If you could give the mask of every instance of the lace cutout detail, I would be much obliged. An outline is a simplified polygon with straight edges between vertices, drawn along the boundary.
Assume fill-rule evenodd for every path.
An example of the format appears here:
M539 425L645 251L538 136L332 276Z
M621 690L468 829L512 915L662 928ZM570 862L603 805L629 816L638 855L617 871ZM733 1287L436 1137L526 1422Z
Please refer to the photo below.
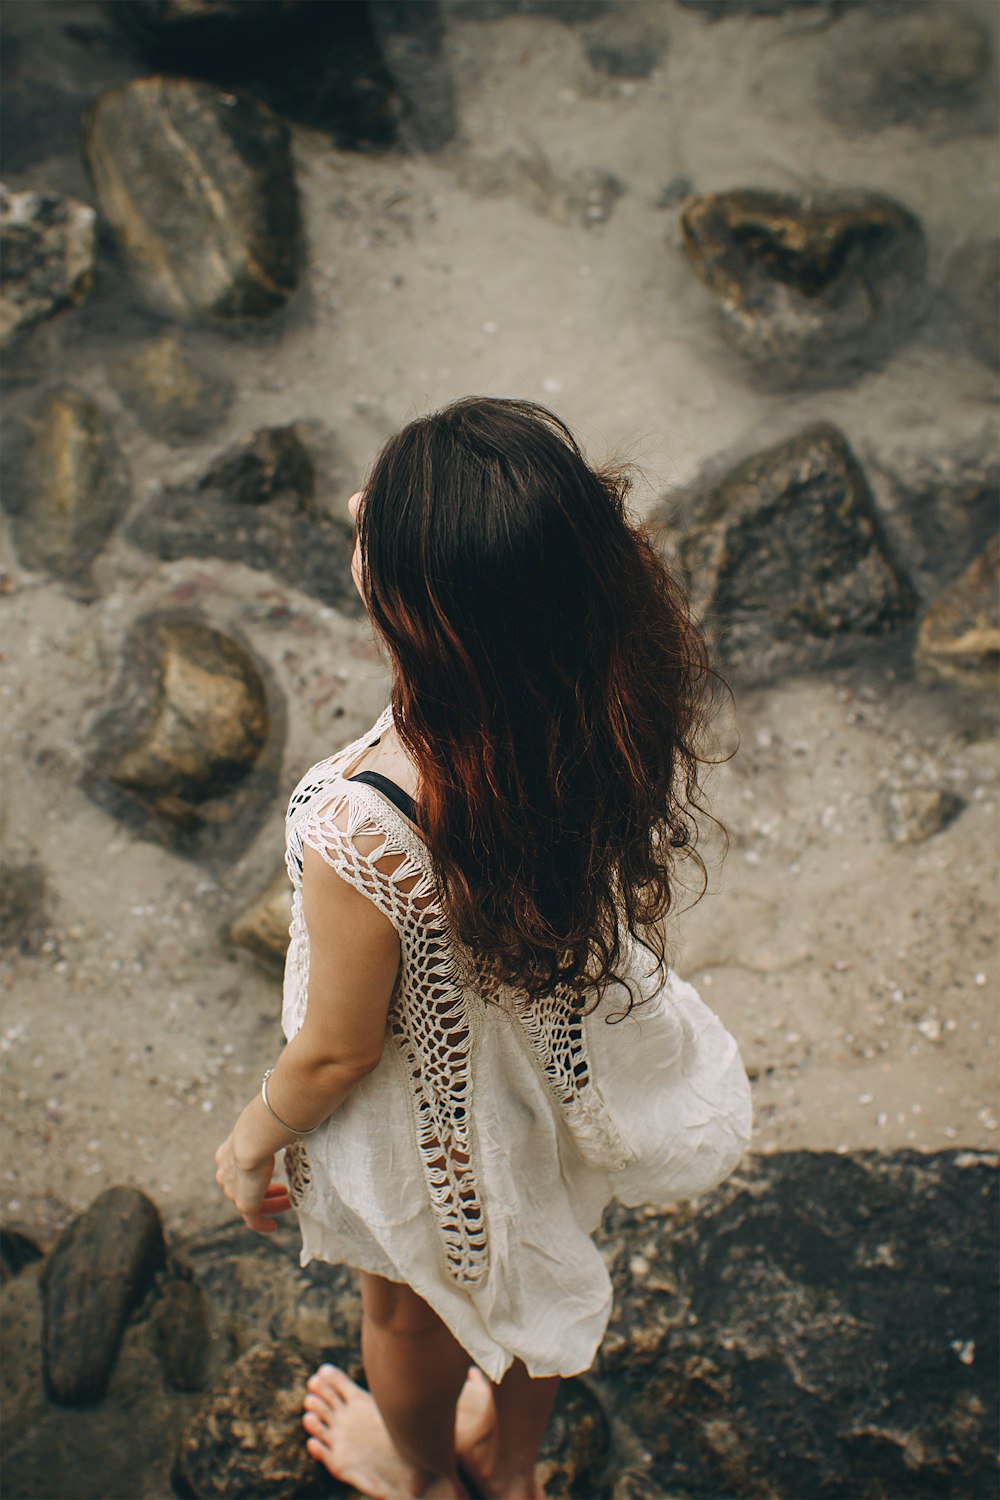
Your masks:
M565 987L556 987L550 995L514 1005L514 1013L537 1061L543 1077L560 1108L581 1154L590 1165L609 1171L622 1170L636 1155L624 1142L592 1081L586 1043L585 1019L574 1006L574 995Z
M473 1288L486 1276L489 1260L485 1216L480 1194L472 1126L472 1060L478 1035L479 1012L461 978L446 930L427 847L403 817L367 784L347 781L330 763L325 777L312 776L311 797L292 798L287 859L297 896L292 920L301 919L302 848L308 846L375 904L392 923L401 936L401 967L387 1025L406 1074L416 1141L448 1273L461 1286ZM301 995L309 976L298 974L291 987Z
M312 1173L306 1149L300 1142L295 1142L284 1149L284 1167L289 1189L289 1197L297 1205L302 1202L312 1182Z

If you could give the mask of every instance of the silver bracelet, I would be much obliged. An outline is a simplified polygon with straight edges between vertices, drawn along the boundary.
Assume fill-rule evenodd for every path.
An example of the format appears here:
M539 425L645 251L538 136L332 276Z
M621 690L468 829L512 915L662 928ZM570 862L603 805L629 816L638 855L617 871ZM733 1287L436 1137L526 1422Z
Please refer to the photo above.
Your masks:
M296 1136L305 1136L314 1133L322 1122L313 1127L303 1130L298 1130L290 1126L277 1115L269 1103L266 1090L267 1082L274 1069L269 1069L264 1072L261 1085L261 1097L265 1107L275 1123L283 1129Z

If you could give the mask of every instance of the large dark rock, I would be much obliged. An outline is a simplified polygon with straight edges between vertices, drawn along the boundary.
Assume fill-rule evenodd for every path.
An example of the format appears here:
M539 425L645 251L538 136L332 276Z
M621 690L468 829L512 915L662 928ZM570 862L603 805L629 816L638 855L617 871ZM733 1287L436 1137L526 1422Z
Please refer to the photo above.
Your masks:
M952 682L966 688L994 695L1000 678L1000 538L998 534L966 569L929 607L921 621L915 651L917 665L930 676Z
M452 137L456 123L453 85L442 46L443 30L436 0L335 0L215 0L194 4L184 0L108 0L104 10L156 68L206 79L252 94L292 120L330 133L338 146L366 150L402 144L432 151Z
M682 7L700 12L711 22L733 16L775 16L805 8L826 11L832 16L838 16L849 6L867 2L865 0L677 0Z
M276 692L264 669L244 645L193 615L180 612L151 614L134 623L125 643L121 670L109 707L95 730L95 749L84 783L93 798L150 837L188 854L233 852L251 837L273 792L283 729Z
M60 195L10 191L0 184L0 347L5 347L22 330L67 307L79 305L92 287L95 252L95 211L88 205Z
M363 610L351 576L352 532L347 520L331 516L315 502L316 477L313 459L297 425L260 429L245 436L213 462L199 481L163 490L136 513L127 531L130 541L164 559L211 555L242 562L276 576L349 614L357 616Z
M37 408L9 421L3 454L4 506L11 515L14 546L23 566L49 572L86 596L92 592L91 565L130 501L130 479L109 420L97 403L81 392L67 387L51 391Z
M177 1453L176 1475L189 1494L201 1500L293 1500L314 1477L315 1465L307 1450L301 1422L303 1397L312 1368L295 1345L287 1341L257 1344L247 1351L227 1372L185 1429Z
M397 128L401 144L433 152L448 143L455 133L457 118L453 81L443 51L444 29L436 2L414 5L411 0L369 0L369 16L384 62L396 85L400 102L400 116Z
M146 429L155 436L173 445L181 445L205 435L217 427L226 415L234 394L233 381L209 368L195 356L170 332L141 345L111 365L110 374L118 394Z
M589 21L605 14L611 8L612 0L445 0L445 10L463 20L492 21L511 15L538 15L572 25Z
M743 675L761 679L780 669L815 665L832 658L847 640L891 631L913 617L918 603L913 588L893 560L862 471L841 432L821 422L745 460L692 498L690 522L677 541L677 554L690 583L693 604L716 638L726 664Z
M42 1279L44 1324L43 1343L45 1385L51 1400L63 1404L96 1402L104 1395L128 1318L142 1302L165 1258L163 1232L157 1207L138 1189L117 1186L102 1193L85 1213L76 1218L61 1235L46 1261Z
M817 70L818 102L823 113L842 127L872 130L902 123L935 130L988 129L993 116L991 105L991 44L987 29L963 8L952 4L921 4L910 9L871 14L871 7L861 7L843 21L821 52Z
M334 1362L359 1379L361 1306L356 1273L348 1267L314 1261L304 1268L298 1263L299 1236L284 1218L278 1231L269 1235L255 1235L238 1221L186 1240L180 1251L211 1304L216 1325L229 1331L234 1357L260 1341L289 1340L307 1352L314 1368L325 1359Z
M979 1152L904 1153L794 1153L745 1159L738 1174L714 1195L663 1215L650 1210L614 1210L605 1221L604 1246L616 1287L616 1311L597 1366L603 1387L653 1458L653 1476L666 1494L679 1497L871 1497L992 1496L995 1492L997 1320L997 1158Z
M101 96L85 122L85 150L100 210L117 236L126 261L151 307L185 321L225 321L266 317L285 306L297 285L301 256L299 209L287 126L256 101L190 80L156 77L136 80Z
M717 297L725 333L768 383L778 387L827 384L851 379L889 356L913 326L925 303L926 241L919 219L890 198L869 192L826 191L799 197L763 190L743 189L692 197L683 203L681 222L684 248L699 277Z

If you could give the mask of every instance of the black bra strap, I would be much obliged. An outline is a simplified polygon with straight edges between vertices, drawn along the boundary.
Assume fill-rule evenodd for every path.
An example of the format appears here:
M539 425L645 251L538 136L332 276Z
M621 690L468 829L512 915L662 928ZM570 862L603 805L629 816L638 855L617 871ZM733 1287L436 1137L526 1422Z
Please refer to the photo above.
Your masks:
M367 784L379 790L408 818L415 823L419 823L413 799L396 784L388 778L374 771L363 771L346 779Z

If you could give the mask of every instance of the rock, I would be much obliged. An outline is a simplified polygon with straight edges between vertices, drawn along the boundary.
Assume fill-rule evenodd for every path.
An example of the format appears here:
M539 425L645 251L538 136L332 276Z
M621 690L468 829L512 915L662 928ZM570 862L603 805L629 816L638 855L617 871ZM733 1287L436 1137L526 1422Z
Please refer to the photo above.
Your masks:
M192 1276L181 1274L175 1266L172 1274L161 1282L159 1293L150 1321L150 1333L155 1351L161 1363L167 1384L175 1391L191 1392L203 1389L209 1360L209 1306L204 1291Z
M350 571L354 535L346 519L331 516L314 504L315 466L297 425L261 429L245 436L216 460L197 482L166 489L137 511L127 531L129 541L163 559L211 555L241 562L284 579L288 583L357 618L363 611Z
M462 158L455 163L457 178L461 185L478 196L488 197L513 196L520 199L535 212L564 225L582 223L586 228L609 218L617 198L626 191L625 186L614 174L599 168L578 169L566 179L560 178L542 152L537 150L530 154L510 150L495 158Z
M965 243L950 258L943 288L943 299L948 312L950 330L973 355L992 368L1000 368L1000 239L993 238Z
M993 432L985 429L981 437L949 452L922 451L912 442L891 452L865 453L865 469L879 510L897 551L925 600L936 596L944 585L954 580L989 541L994 531L1000 502L1000 469Z
M251 952L273 971L281 972L289 942L292 902L292 890L286 871L282 868L269 884L232 925L229 934L231 942Z
M150 837L188 854L232 852L248 841L273 793L281 738L276 721L278 703L262 667L242 644L193 615L181 612L149 614L135 623L125 643L121 672L109 708L95 730L96 747L83 784L94 799Z
M457 119L454 87L443 49L445 31L437 3L413 5L412 0L369 0L368 11L384 62L398 89L402 107L397 128L401 143L425 151L434 151L446 145L455 134Z
M937 788L910 787L888 790L884 795L884 814L887 830L892 841L896 843L912 843L926 840L940 831L958 816L965 806L965 800L953 792Z
M664 50L663 38L638 18L615 12L601 21L587 33L584 39L584 47L588 60L595 71L617 79L647 78L661 61Z
M117 446L109 420L94 400L67 386L50 392L38 409L21 421L12 418L4 459L4 504L11 516L14 545L24 567L47 571L85 594L92 590L90 566L130 501L130 482L125 462Z
M4 1285L20 1273L24 1268L41 1260L43 1255L41 1248L28 1236L18 1231L7 1228L0 1228L0 1285Z
M638 1466L624 1469L617 1474L611 1496L611 1500L667 1500L662 1489L651 1479L647 1468Z
M607 1398L651 1457L655 1493L686 1495L874 1495L993 1494L997 1416L993 1393L998 1341L995 1272L997 1156L969 1151L836 1154L803 1151L745 1158L738 1173L712 1195L662 1214L650 1209L609 1211L600 1238L616 1288L615 1312L596 1370Z
M523 15L540 15L570 25L591 21L609 11L612 0L445 0L444 10L462 20L492 21L512 14Z
M110 369L111 378L121 398L151 434L171 444L180 445L203 436L217 427L226 415L234 394L233 382L211 370L187 351L174 334L166 333L139 346L135 351L113 364Z
M150 1199L134 1188L117 1187L106 1190L63 1232L46 1261L42 1279L44 1328L43 1349L46 1388L51 1399L61 1405L99 1401L106 1390L127 1320L143 1300L165 1259L163 1232L158 1211Z
M807 7L811 9L828 11L831 17L837 17L850 5L871 3L871 0L677 0L684 8L696 10L704 14L709 21L715 21L732 16L773 16Z
M17 333L67 307L78 305L92 288L95 255L95 212L91 206L60 195L31 192L11 192L0 184L0 347L6 347Z
M288 127L257 101L186 79L157 77L134 80L101 96L84 122L85 151L100 209L117 236L126 260L151 307L183 321L261 319L284 307L296 288L302 255L298 203Z
M998 534L986 547L958 579L932 603L921 621L915 651L915 663L931 675L976 690L995 691L1000 667L1000 539Z
M36 862L16 863L0 861L0 948L15 949L23 953L38 953L49 929L46 895L47 881L43 867Z
M574 1497L593 1496L599 1492L599 1480L607 1465L610 1441L610 1424L601 1404L591 1387L579 1378L570 1378L561 1383L555 1406L543 1442L538 1461L539 1478L548 1500L570 1500Z
M787 440L742 461L692 500L693 521L679 538L678 556L690 582L693 605L717 640L725 660L735 670L761 679L778 669L820 664L833 656L842 640L892 631L913 616L917 601L911 585L892 559L861 468L841 432L830 424L816 423Z
M919 219L884 194L847 191L818 192L803 198L763 190L747 189L692 197L684 202L680 219L685 251L699 276L718 298L724 332L768 382L776 386L820 385L847 380L886 359L912 327L925 302L926 241Z
M177 1455L176 1475L197 1500L293 1500L315 1476L315 1465L306 1448L301 1423L303 1396L312 1369L295 1345L286 1341L254 1345L227 1373L184 1430Z
M185 1240L182 1253L210 1302L216 1325L228 1329L237 1354L262 1341L289 1339L306 1351L314 1367L327 1358L360 1379L360 1348L361 1303L356 1273L347 1267L314 1261L304 1268L299 1264L300 1241L297 1232L282 1227L272 1235L250 1235L238 1221Z
M208 5L176 0L107 0L106 12L155 67L209 80L261 100L289 119L330 133L338 146L364 150L402 144L434 151L453 136L456 122L453 85L443 48L443 29L436 0L414 5L405 0L369 0L364 4L332 4L325 0L254 0L212 0Z
M971 114L971 128L990 128L989 96L991 92L990 38L986 28L964 9L950 5L921 4L910 10L872 14L864 7L843 21L820 53L817 71L817 100L823 113L840 126L872 130L905 123L922 127L941 125L942 115Z
M298 510L311 510L315 487L315 473L312 459L296 425L262 428L244 437L212 464L197 486L199 495L225 502L235 506L261 506L286 499Z

